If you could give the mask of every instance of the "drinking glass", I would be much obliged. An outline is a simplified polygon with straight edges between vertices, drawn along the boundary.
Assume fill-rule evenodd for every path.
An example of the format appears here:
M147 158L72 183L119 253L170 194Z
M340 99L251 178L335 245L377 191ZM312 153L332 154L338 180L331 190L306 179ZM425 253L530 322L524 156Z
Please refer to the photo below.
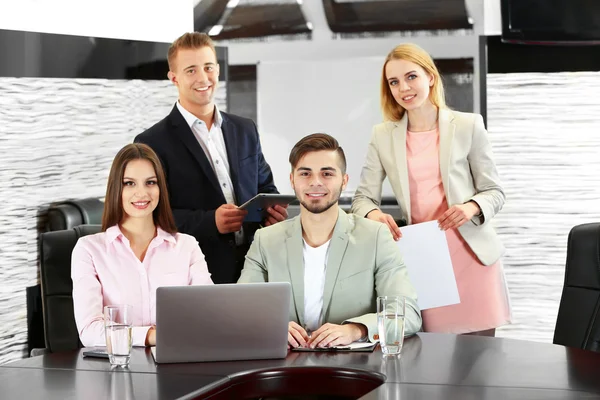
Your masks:
M104 312L105 330L107 351L111 365L115 366L126 367L128 366L130 359L132 343L132 307L129 305L110 305L104 307Z
M379 340L382 351L384 355L395 355L400 354L403 344L404 335L405 299L398 296L381 296L377 298L377 317Z

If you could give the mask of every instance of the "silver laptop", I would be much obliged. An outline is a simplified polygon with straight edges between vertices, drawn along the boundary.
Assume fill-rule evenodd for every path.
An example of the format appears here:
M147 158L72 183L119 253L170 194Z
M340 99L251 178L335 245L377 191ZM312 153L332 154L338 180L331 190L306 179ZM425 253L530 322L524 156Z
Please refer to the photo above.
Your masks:
M285 358L287 354L287 342L291 288L289 282L277 283L226 284L216 285L159 287L156 293L156 345L152 352L157 363L193 362Z

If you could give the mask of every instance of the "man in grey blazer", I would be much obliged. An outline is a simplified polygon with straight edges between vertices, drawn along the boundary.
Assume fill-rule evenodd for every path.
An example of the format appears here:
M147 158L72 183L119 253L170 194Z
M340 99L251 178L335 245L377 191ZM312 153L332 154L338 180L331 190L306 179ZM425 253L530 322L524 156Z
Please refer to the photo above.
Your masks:
M386 226L356 215L347 215L338 205L338 200L348 181L344 152L335 139L327 134L313 134L302 139L295 145L290 154L291 171L290 182L301 205L299 216L272 226L258 230L249 251L238 283L267 282L291 282L293 294L287 343L293 347L321 347L350 344L355 341L377 341L376 298L383 295L404 297L406 301L405 335L412 335L421 328L421 316L416 300L416 291L410 282L399 250Z

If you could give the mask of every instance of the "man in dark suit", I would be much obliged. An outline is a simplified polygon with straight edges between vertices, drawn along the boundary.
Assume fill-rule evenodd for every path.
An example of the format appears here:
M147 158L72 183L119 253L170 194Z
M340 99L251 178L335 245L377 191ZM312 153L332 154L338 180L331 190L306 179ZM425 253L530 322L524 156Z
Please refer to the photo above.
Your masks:
M184 34L171 45L168 52L169 71L168 77L178 89L179 99L168 116L135 138L135 142L146 143L157 153L165 169L171 205L179 231L195 236L205 256L214 283L235 283L239 277L249 245L259 224L242 223L247 212L236 207L259 193L277 193L271 170L263 155L256 126L252 120L219 111L214 102L214 97L218 83L219 71L214 44L207 34L194 32ZM267 209L269 217L262 223L267 226L283 220L287 217L286 209L279 206Z

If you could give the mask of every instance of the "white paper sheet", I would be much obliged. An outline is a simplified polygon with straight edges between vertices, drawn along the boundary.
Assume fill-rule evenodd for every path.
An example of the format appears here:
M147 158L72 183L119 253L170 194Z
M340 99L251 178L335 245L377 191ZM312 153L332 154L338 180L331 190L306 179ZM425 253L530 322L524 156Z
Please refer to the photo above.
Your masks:
M410 279L417 292L419 306L421 310L460 303L459 296L447 241L445 233L439 229L437 220L428 222L401 227L402 236L397 243L402 253Z

